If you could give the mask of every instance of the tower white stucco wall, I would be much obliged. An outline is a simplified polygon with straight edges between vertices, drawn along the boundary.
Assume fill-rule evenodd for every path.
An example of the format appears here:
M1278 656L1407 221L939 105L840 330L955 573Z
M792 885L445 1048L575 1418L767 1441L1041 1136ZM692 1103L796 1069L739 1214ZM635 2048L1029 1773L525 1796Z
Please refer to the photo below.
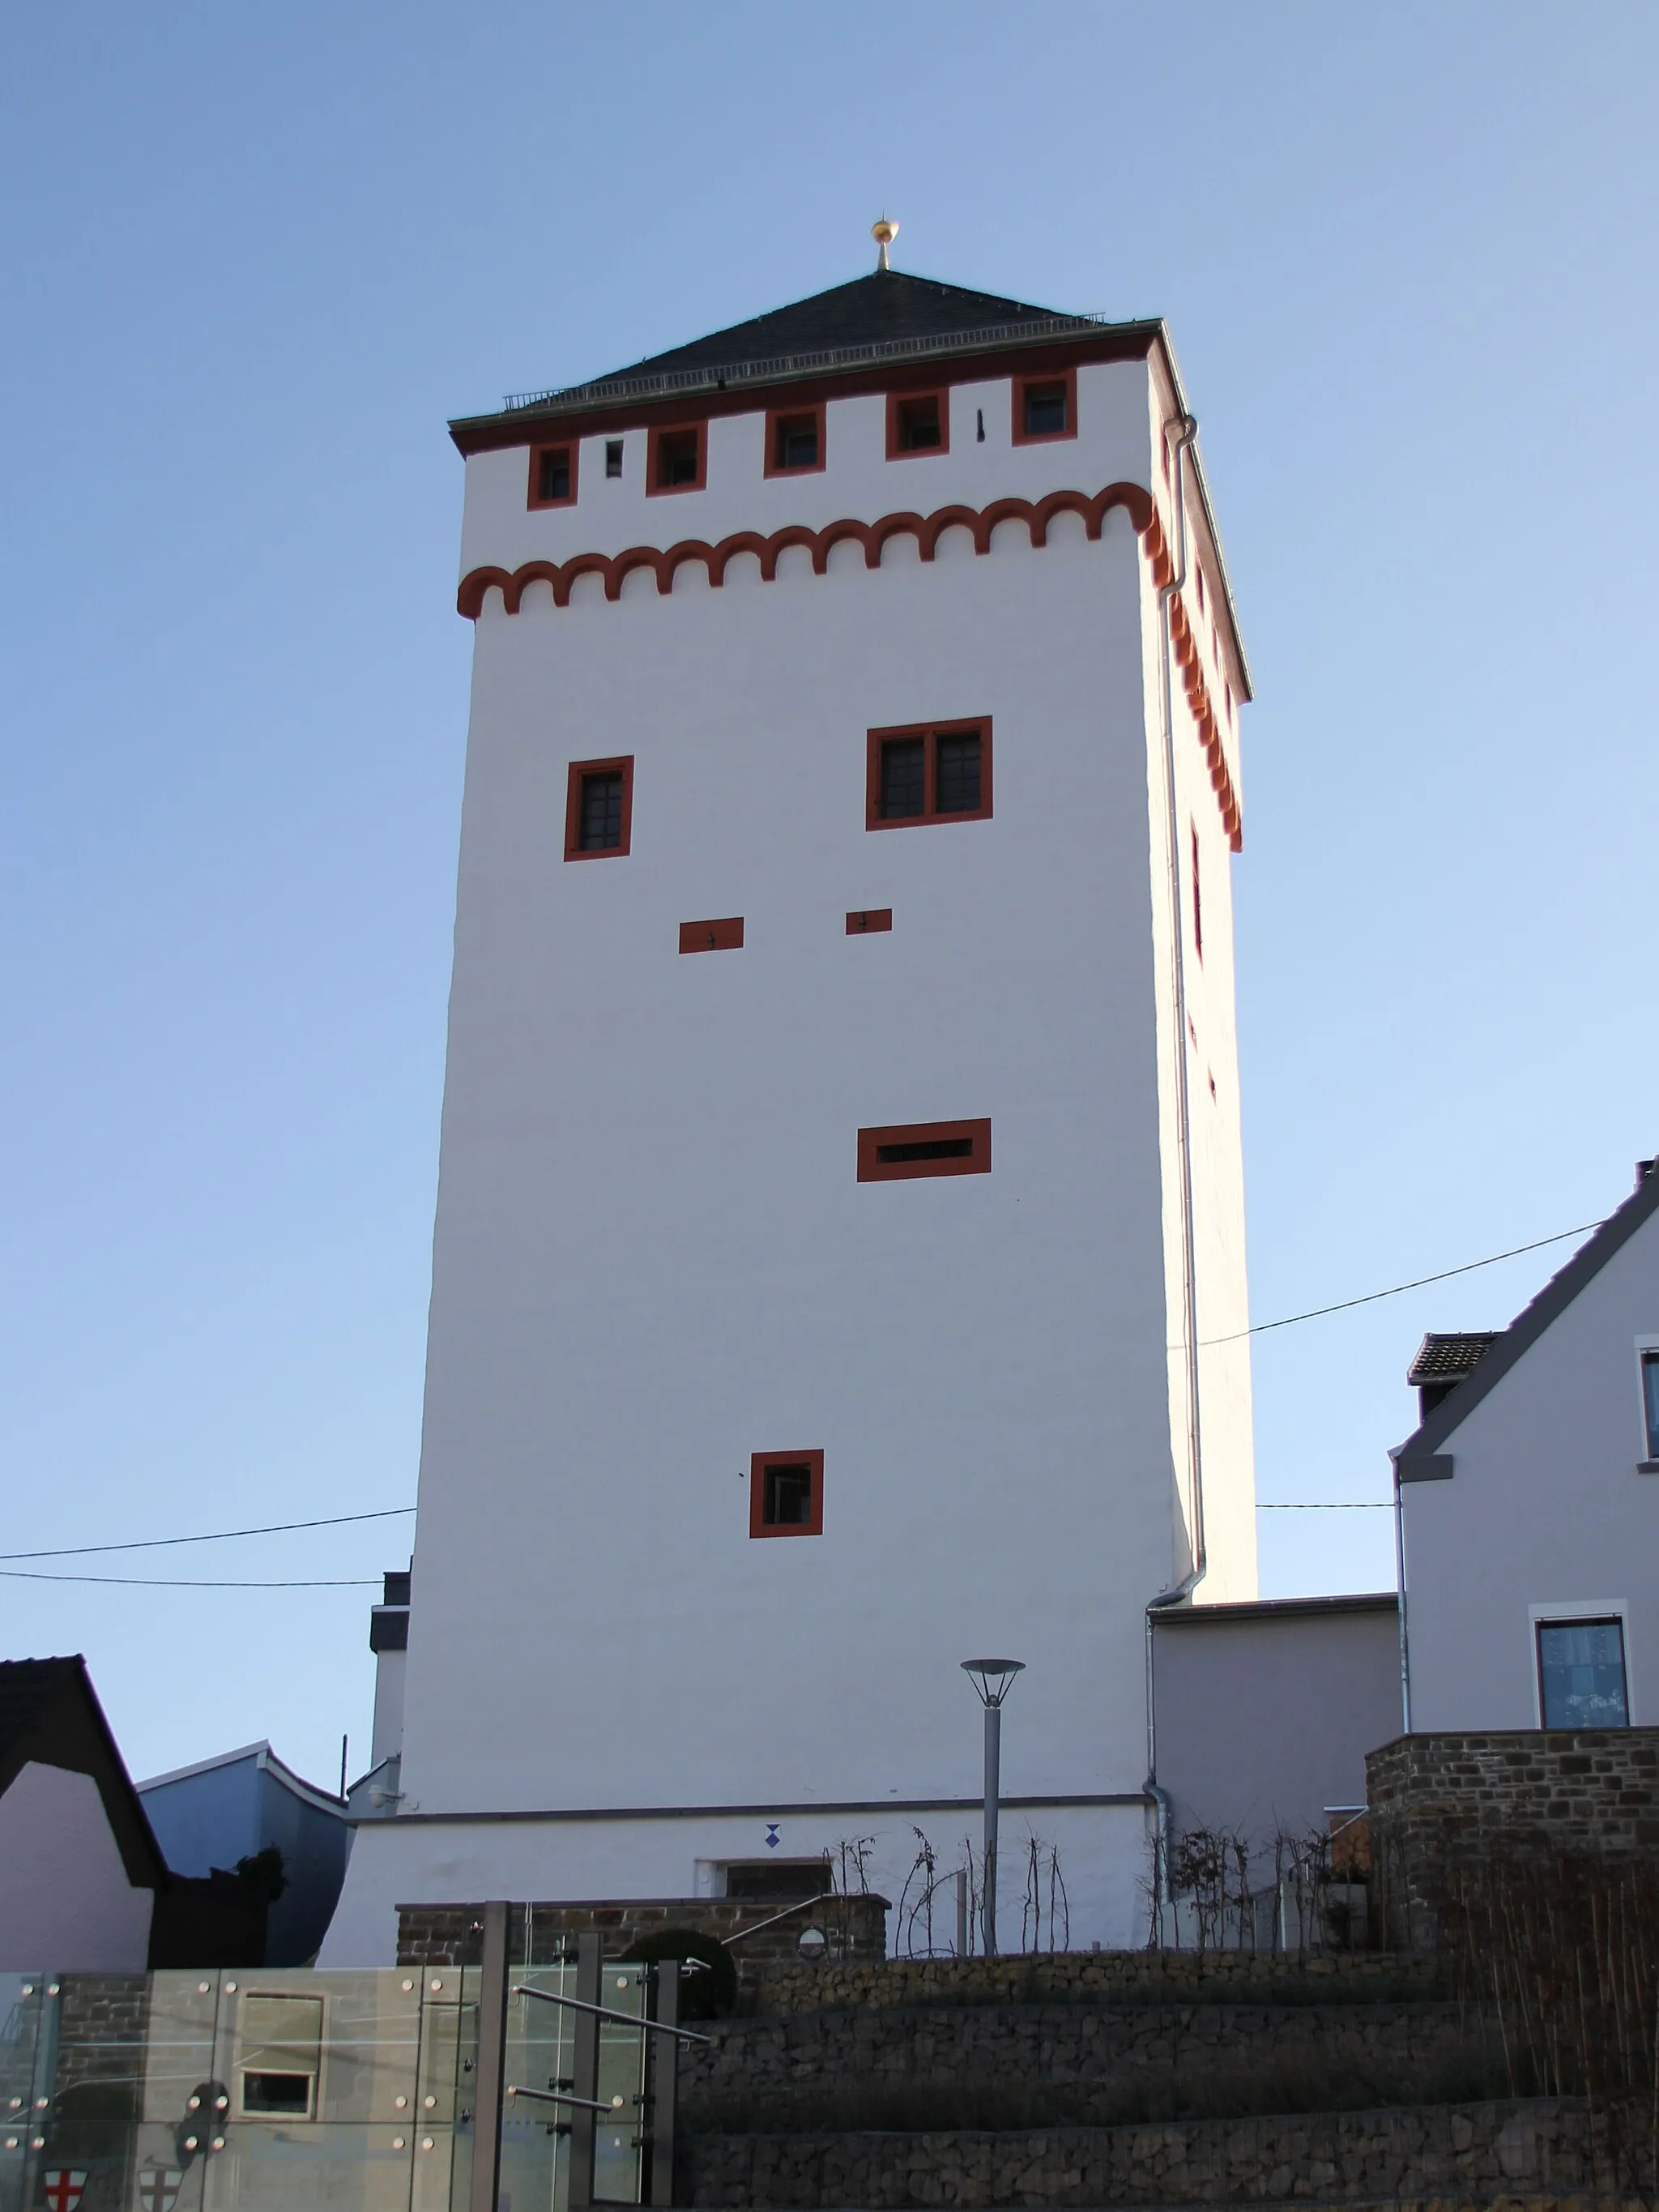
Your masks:
M1027 1662L1008 1709L1003 1781L1022 1820L1062 1844L1077 1940L1130 1938L1141 1858L1146 1741L1144 1607L1188 1569L1173 956L1156 586L1121 508L1090 544L1076 515L1056 519L1042 549L1012 520L979 556L966 528L945 532L931 562L900 535L871 570L859 544L784 553L774 582L739 556L719 590L690 562L666 595L637 570L612 604L589 575L562 609L537 584L511 617L492 591L477 621L398 1818L361 1830L325 1963L389 1957L397 1900L690 1893L714 1861L759 1856L772 1822L790 1856L875 1833L877 1887L900 1881L918 1821L944 1843L978 1788L978 1715L957 1662L990 1650ZM706 491L646 497L643 432L627 433L623 478L605 479L602 435L583 441L574 507L526 513L523 447L470 461L463 569L833 520L1131 481L1167 496L1150 426L1168 413L1149 362L1083 367L1075 439L1014 447L1006 378L954 387L950 452L886 460L881 396L830 400L822 473L765 478L760 411L711 423ZM1247 1325L1227 841L1194 728L1176 689L1176 814L1200 837L1205 953L1186 965L1200 1334ZM866 732L971 718L993 727L993 817L867 830ZM1203 1367L1209 1596L1255 1591L1248 1364L1241 1346ZM982 1116L993 1122L992 1173L861 1186L854 1174L860 1127ZM624 755L635 760L630 853L563 861L568 763ZM751 1453L823 1451L823 1534L758 1543L748 1535ZM742 915L742 950L681 956L681 922ZM891 933L848 936L846 913L884 907Z

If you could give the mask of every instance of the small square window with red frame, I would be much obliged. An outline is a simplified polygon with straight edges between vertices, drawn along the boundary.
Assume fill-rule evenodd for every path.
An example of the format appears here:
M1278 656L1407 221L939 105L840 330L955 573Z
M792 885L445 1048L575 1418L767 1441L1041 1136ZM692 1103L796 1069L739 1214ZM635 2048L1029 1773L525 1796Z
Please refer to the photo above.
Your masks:
M823 1451L757 1453L750 1459L750 1538L817 1535L823 1534Z
M706 487L707 425L702 422L652 428L649 434L646 489L652 495L699 490Z
M987 819L992 815L992 728L989 717L969 722L872 730L868 732L866 829L875 830L931 823Z
M531 453L527 505L532 509L570 506L576 502L579 449L574 442L532 447Z
M1074 438L1077 434L1076 372L1073 369L1016 377L1012 387L1012 441L1016 446Z
M768 477L801 475L823 471L825 466L825 406L822 402L811 407L769 410L766 421L766 445L764 474Z
M887 459L891 459L917 454L945 453L949 450L949 390L942 388L922 392L890 392L887 398Z
M564 859L568 860L627 856L630 849L633 756L574 763L569 764Z

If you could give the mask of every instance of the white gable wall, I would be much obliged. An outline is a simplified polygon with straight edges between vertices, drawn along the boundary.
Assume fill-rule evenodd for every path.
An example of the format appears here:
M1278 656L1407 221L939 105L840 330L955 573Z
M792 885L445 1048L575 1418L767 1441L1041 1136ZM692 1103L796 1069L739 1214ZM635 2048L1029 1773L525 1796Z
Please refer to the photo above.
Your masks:
M1637 1342L1659 1340L1659 1213L1639 1227L1437 1449L1453 1457L1451 1480L1402 1483L1413 1729L1419 1731L1529 1729L1540 1724L1533 1617L1540 1607L1589 1616L1624 1612L1630 1717L1634 1725L1659 1725L1659 1476L1638 1473L1644 1449Z
M154 1892L131 1885L96 1782L87 1774L33 1761L25 1765L0 1800L0 1972L38 1971L143 1973L147 1965Z

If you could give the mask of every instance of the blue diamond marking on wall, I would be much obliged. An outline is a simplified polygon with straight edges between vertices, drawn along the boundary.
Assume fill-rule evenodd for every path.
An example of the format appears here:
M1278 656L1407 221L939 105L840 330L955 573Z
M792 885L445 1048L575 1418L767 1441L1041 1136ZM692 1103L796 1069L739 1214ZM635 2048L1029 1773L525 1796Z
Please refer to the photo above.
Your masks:
M779 1833L780 1822L767 1823L766 1847L769 1849L779 1849L781 1840Z

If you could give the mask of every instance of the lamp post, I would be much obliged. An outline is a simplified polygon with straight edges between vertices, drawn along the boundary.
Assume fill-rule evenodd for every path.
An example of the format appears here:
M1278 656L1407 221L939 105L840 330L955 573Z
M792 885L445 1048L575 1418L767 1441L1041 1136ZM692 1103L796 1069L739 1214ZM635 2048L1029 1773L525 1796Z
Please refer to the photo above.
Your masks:
M1006 1659L976 1659L959 1662L970 1677L984 1708L984 1822L982 1920L983 1951L988 1957L997 1954L996 1893L1000 1784L1000 1711L1008 1689L1025 1662Z

